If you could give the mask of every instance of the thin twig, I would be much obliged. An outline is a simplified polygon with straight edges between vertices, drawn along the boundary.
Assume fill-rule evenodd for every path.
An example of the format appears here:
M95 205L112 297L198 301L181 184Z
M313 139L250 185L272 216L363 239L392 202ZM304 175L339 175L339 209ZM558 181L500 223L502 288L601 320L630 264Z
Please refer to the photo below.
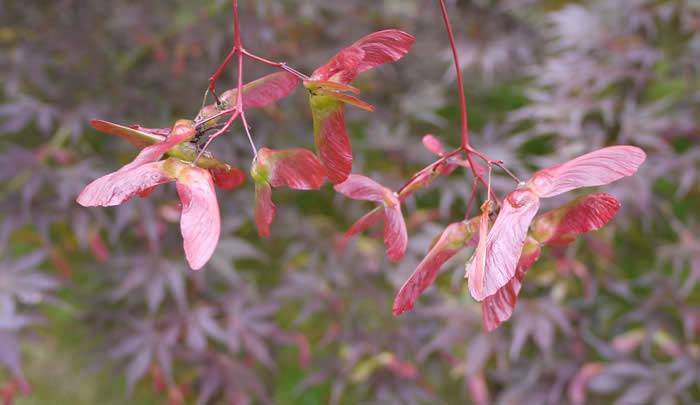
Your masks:
M217 97L215 91L215 87L216 83L223 72L230 62L237 51L237 47L234 46L224 60L217 69L213 75L209 78L208 91L212 92L217 100L217 104L221 104Z
M448 35L453 57L457 79L458 91L460 102L461 124L461 148L469 148L469 137L467 121L467 109L461 67L458 54L455 43L455 40L447 9L444 0L439 0L443 19Z
M232 113L232 115L223 127L210 136L196 157L195 164L213 141L213 140L227 131L232 125L236 118L240 116L247 136L252 148L254 156L257 156L257 149L250 133L243 105L243 62L244 50L240 32L240 25L238 7L238 0L232 0L232 8L234 31L234 45L222 64L218 67L216 72L210 77L208 91L212 92L217 100L217 104L221 104L214 90L216 82L226 66L230 63L235 55L237 58L237 92L236 105L231 109L225 110L196 124L198 127L211 120L226 114Z
M483 153L469 146L466 150L467 153L470 153L475 155L484 161L487 165L494 165L500 168L518 183L521 183L520 179L505 166L503 160L495 160L491 159Z
M257 156L257 148L254 142L251 134L249 128L244 112L243 114L242 112L241 117L242 123L248 139L253 151L254 158L258 157Z
M254 60L270 66L276 67L286 71L296 76L302 80L306 81L311 79L310 77L289 66L286 62L277 62L261 57L243 49L243 54L248 57Z
M422 174L427 171L431 171L436 169L438 165L439 165L445 162L450 158L462 152L461 147L441 156L439 159L428 165L414 174L403 186L398 189L397 194L399 194L407 187L417 178Z
M234 106L234 107L224 110L221 111L205 119L195 123L195 129L198 130L205 124L222 116L234 113L237 109L238 108Z
M231 127L233 123L240 113L239 111L235 111L224 126L216 132L209 137L204 145L201 149L193 162L195 165L210 145L212 141L227 131Z
M466 219L470 218L470 214L476 194L478 186L478 181L476 177L474 177L472 181L472 185L471 192L466 205L465 219Z

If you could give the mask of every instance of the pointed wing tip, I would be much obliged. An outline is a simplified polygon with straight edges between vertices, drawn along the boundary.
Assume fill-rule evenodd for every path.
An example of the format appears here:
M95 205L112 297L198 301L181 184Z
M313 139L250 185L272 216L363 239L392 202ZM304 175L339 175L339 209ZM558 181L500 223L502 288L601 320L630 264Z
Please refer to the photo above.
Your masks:
M97 119L89 119L89 125L94 129L99 132L111 134L113 130L114 132L114 127L120 125L105 120Z
M190 268L190 270L194 271L198 271L202 269L206 263L206 261L202 262L196 259L193 259L187 258L188 264Z
M465 273L464 277L467 281L467 285L470 296L476 301L482 301L484 297L481 297L483 290L478 287L475 283L473 273L475 270L475 264L474 255L477 253L475 252L467 263L465 267Z
M98 118L93 118L88 121L91 126L93 126L93 128L98 129L97 127L105 126L120 125L107 120L102 119Z
M441 142L438 138L431 134L425 134L422 139L422 143L425 148L432 153L441 156L444 152L444 148Z
M394 31L395 32L406 39L411 41L415 41L416 39L413 35L403 30L399 29L390 29L390 31Z
M212 257L218 243L218 235L216 239L212 244L212 246L194 243L183 242L183 248L185 252L186 259L191 270L198 271L204 267Z
M500 319L497 314L488 308L489 303L483 302L481 305L482 318L482 322L484 329L485 333L490 333L496 329L506 320L511 316L509 316L505 319Z
M389 261L392 263L396 264L400 262L402 257L403 256L396 257L388 256Z
M107 202L97 202L88 198L79 198L75 200L78 204L82 206L87 208L96 207L108 207L113 206L119 204L111 204Z
M418 298L420 294L420 291L417 295L414 287L410 285L412 278L410 278L401 288L397 294L394 300L392 308L392 312L394 316L398 316L406 312L410 311L414 308L415 302Z
M493 291L490 291L486 283L486 279L484 278L484 285L476 285L475 277L471 277L471 271L470 269L474 267L474 261L467 263L467 267L465 277L467 280L467 285L469 292L470 296L477 302L482 302L487 298L497 293L503 285L499 286ZM489 269L484 269L486 273Z
M389 259L392 263L397 263L401 261L406 254L406 244L400 242L399 246L392 244L386 248L386 254Z
M629 145L620 145L619 147L623 148L631 152L634 152L638 157L642 158L646 158L646 152L641 148L637 146Z
M397 302L395 301L394 305L392 308L392 314L397 317L403 314L403 313L411 311L413 308L413 303L405 302L407 303L401 303ZM397 301L400 299L397 296Z
M270 228L276 216L277 209L272 199L272 187L267 183L256 183L255 192L255 223L259 236L263 238L269 238L270 234Z
M211 258L217 247L221 231L221 223L219 207L214 184L211 175L207 170L196 167L188 167L178 176L176 186L182 205L180 224L180 229L183 240L183 247L188 264L194 270L201 269Z
M630 145L619 145L613 148L623 149L630 157L628 161L631 166L629 171L626 174L630 176L636 173L638 169L646 159L647 155L645 151L639 147Z
M404 42L403 47L404 45L406 53L412 46L416 40L415 36L403 30L394 28L389 28L391 29L386 29L369 35L388 34L395 36L394 40L400 41Z
M490 333L497 329L501 324L501 322L498 322L494 324L490 323L484 323L484 329L486 333Z
M470 294L474 300L478 302L482 302L488 296L485 296L483 290L477 292L477 288L473 288L469 282L468 286Z
M84 207L90 207L93 205L90 205L90 200L85 197L84 195L85 191L83 190L78 196L75 201L76 201L76 203Z
M85 187L85 188L79 195L76 199L76 202L80 205L87 208L92 207L108 207L120 205L123 202L128 200L129 198L120 201L113 198L106 198L98 191L94 191L89 188L94 182Z
M400 202L395 198L395 207L385 207L385 216L384 239L387 256L391 262L398 263L403 257L407 251L408 238L405 221L402 214Z
M515 307L515 302L510 307L497 309L491 308L488 306L494 306L493 300L489 301L490 302L485 301L481 303L482 323L486 333L491 333L511 318ZM495 300L497 297L491 297Z
M77 200L76 198L76 203L86 208L93 207L93 205L91 205L86 201L82 201L78 198Z
M398 246L391 245L386 247L386 255L390 262L395 263L399 263L405 255L406 251L406 245Z
M216 247L216 243L213 248L206 248L203 250L200 248L189 246L185 242L184 247L186 259L189 266L192 271L198 271L202 269L208 262L212 257Z
M622 205L620 201L614 196L608 193L600 192L591 194L590 197L597 199L601 203L599 208L602 210L605 210L605 217L603 222L592 230L596 230L606 225L615 217Z
M646 152L642 149L641 148L632 146L631 148L633 148L637 156L638 162L636 165L635 170L635 173L637 170L645 160L646 160L647 156Z

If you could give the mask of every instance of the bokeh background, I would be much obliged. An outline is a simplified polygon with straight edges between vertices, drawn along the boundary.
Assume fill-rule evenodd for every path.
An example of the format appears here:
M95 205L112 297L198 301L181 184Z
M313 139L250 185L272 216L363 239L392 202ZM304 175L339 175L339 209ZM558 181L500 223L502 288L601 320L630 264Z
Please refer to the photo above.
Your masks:
M548 251L529 272L513 319L488 336L482 330L479 307L467 294L462 270L469 250L452 260L412 313L396 318L391 315L392 297L444 226L463 217L471 179L461 171L408 201L409 252L399 265L384 259L382 241L363 234L341 255L334 250L335 238L370 206L339 197L328 185L318 192L275 191L279 211L271 239L262 241L254 230L252 184L219 195L223 219L222 239L212 261L198 274L186 269L177 222L178 201L173 188L164 187L151 196L111 209L83 209L73 200L89 181L131 160L137 151L127 143L92 130L86 123L92 118L167 128L177 117L193 118L200 106L208 78L232 44L231 5L225 0L177 1L1 1L0 10L0 391L6 395L23 377L32 385L31 395L18 394L15 404L327 404L497 403L502 404L700 404L700 119L700 3L696 0L461 0L448 2L465 73L472 143L525 178L536 169L606 145L629 143L645 148L649 158L636 176L604 188L624 204L614 223L566 248ZM396 26L417 36L415 47L403 61L361 75L355 83L378 109L374 115L350 108L347 119L355 154L354 169L396 188L434 157L421 146L420 137L431 132L448 145L458 145L458 108L449 49L436 0L241 0L242 33L248 49L308 73L344 46L375 30ZM280 147L312 145L311 118L303 88L291 97L249 116L258 146ZM212 151L247 170L252 156L240 127L214 143ZM246 63L246 80L271 72L267 67ZM510 179L498 176L494 185L500 193L512 187ZM233 72L226 73L219 88L234 87Z

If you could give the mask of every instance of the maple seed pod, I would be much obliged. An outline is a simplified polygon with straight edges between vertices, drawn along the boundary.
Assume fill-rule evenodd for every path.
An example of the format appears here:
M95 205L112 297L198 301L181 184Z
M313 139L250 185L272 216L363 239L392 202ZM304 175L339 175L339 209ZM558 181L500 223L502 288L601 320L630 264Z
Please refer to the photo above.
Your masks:
M334 186L336 191L350 198L361 200L372 201L381 204L383 208L384 230L384 241L387 257L392 261L396 262L400 260L405 253L407 245L407 234L405 222L401 210L401 204L396 193L371 179L361 175L351 174L345 181ZM372 220L380 219L376 217Z
M347 93L357 94L359 90L349 85L358 74L374 67L399 60L408 52L416 39L411 35L397 29L389 29L367 35L339 52L324 65L315 70L308 81L303 82L311 94L310 101L314 132L314 141L319 158L325 167L329 180L334 184L339 184L345 181L352 171L352 149L345 125L344 108L345 103L370 111L374 111L374 107Z
M218 203L213 181L211 175L208 171L198 167L182 163L174 163L177 180L176 185L178 194L182 203L182 212L180 221L181 231L183 238L183 245L187 261L193 270L199 270L206 264L215 251L220 235L221 224Z
M539 216L532 222L532 236L542 244L555 245L565 245L573 242L578 235L599 229L608 223L616 214L621 206L615 197L606 193L593 193L576 199L563 206Z
M393 307L393 314L397 315L410 310L414 307L415 302L422 293L433 284L441 267L450 259L471 242L478 230L480 217L476 217L463 221L450 224L445 229L432 243L429 251L411 275L403 285L395 297Z
M529 227L539 208L541 198L552 197L574 189L607 184L634 174L645 159L646 155L641 149L631 146L614 146L600 149L565 162L536 172L524 186L509 193L487 239L487 255L484 273L483 291L470 288L473 297L479 301L493 294L500 288L506 285L515 274ZM596 225L616 210L608 203L602 218L594 219L594 223L580 226L574 224L580 217L576 214L568 224L572 224L574 231L579 228L584 230ZM587 214L584 208L579 214Z
M90 123L92 127L99 131L125 139L137 147L143 149L150 145L162 143L171 132L172 128L144 128L139 125L125 126L102 120L91 120ZM245 174L238 168L220 161L214 157L208 152L204 152L197 161L197 166L209 170L216 185L222 189L227 190L235 189L245 182ZM187 162L193 162L199 154L197 147L190 142L181 142L165 152L167 156L174 157ZM181 127L190 127L192 123L185 120L178 121Z
M325 169L316 156L310 151L300 148L277 150L262 147L257 153L250 171L252 177L255 183L256 199L256 224L260 235L267 238L270 233L270 228L276 213L276 208L271 197L272 187L287 187L298 190L310 190L320 188L325 180Z

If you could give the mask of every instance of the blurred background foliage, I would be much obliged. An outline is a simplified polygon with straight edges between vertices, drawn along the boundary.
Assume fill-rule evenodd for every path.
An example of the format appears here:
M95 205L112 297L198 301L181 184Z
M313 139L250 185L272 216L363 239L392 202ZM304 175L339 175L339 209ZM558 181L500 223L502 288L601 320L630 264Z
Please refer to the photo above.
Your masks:
M177 222L178 204L172 188L112 209L84 209L73 202L87 182L122 165L137 153L128 143L94 131L86 123L94 118L161 128L180 118L192 118L200 107L207 79L232 45L229 1L1 1L0 9L0 396L16 396L16 404L301 403L467 403L538 404L542 403L691 404L700 403L700 184L700 3L696 0L461 0L448 2L465 71L472 143L492 157L503 160L523 179L536 169L606 145L624 143L642 146L650 157L636 176L606 188L624 204L614 223L562 250L549 251L531 270L512 320L487 336L481 330L479 307L466 293L462 269L470 251L455 257L413 312L395 319L390 310L394 293L418 263L441 228L463 216L471 179L459 172L408 201L409 253L398 266L386 262L381 241L363 234L343 253L336 253L334 239L369 207L338 197L328 185L319 192L276 191L279 215L270 240L260 240L253 227L251 182L234 192L219 192L223 221L222 240L210 265L196 274L185 268ZM378 109L374 115L350 109L347 119L355 152L354 169L395 188L432 159L419 140L430 132L449 145L457 145L459 118L450 54L436 0L261 0L241 2L243 36L249 50L309 73L341 48L372 31L395 26L417 36L415 48L402 61L361 76L355 83ZM258 147L311 146L311 116L301 88L290 99L249 115ZM212 146L215 153L246 170L252 156L239 126ZM270 72L267 67L246 63L246 81ZM510 179L498 176L494 183L498 193L513 188ZM234 87L231 71L219 86Z

